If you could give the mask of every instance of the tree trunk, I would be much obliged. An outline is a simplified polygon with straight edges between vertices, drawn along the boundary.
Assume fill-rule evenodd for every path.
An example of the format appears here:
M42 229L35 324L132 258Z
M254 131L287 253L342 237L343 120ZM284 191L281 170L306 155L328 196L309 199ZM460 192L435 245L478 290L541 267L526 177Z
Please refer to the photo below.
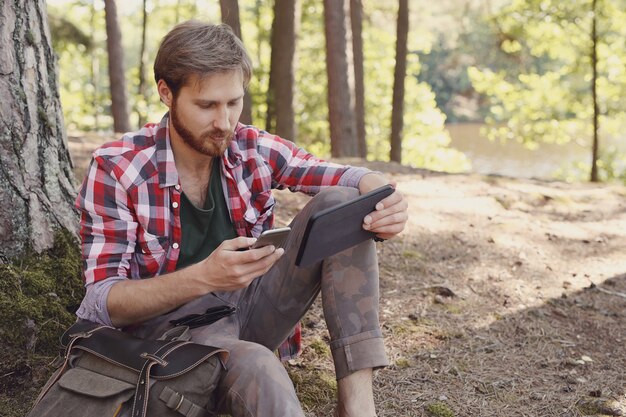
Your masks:
M90 51L91 62L90 69L90 77L93 88L91 100L94 120L93 130L96 131L100 130L99 114L100 114L99 110L100 102L99 98L100 90L100 65L98 55L93 47ZM96 15L95 5L92 2L90 9L90 23L91 27L95 27ZM91 45L96 45L95 39L94 30L90 34Z
M348 0L324 0L324 13L327 56L328 90L328 100L331 143L331 153L333 157L339 157L358 156L358 147L356 137L356 124L354 110L353 90L351 88L351 76L354 72L349 71L349 64L347 43L349 26L346 21L346 7Z
M124 53L122 43L122 38L117 15L117 10L115 0L104 0L107 40L108 62L111 98L111 111L113 119L115 132L127 132L131 130L129 119L125 73L124 64Z
M271 39L271 59L267 100L267 116L266 129L282 137L295 141L296 131L295 118L293 109L295 76L294 71L296 34L299 17L297 0L275 0Z
M147 116L144 112L141 107L145 103L146 87L145 72L146 50L146 38L148 14L147 9L147 0L143 0L142 17L142 33L139 57L139 76L137 92L139 97L136 101L135 107L135 111L137 114L139 127L143 126L146 122Z
M407 42L409 29L408 8L408 0L399 0L399 5L397 27L396 58L396 62L394 74L394 85L393 90L391 132L390 145L391 143L390 158L391 161L401 162L402 158L402 140L405 79L406 75Z
M590 178L590 182L598 182L599 180L597 163L599 156L599 108L597 94L598 65L597 52L598 39L597 30L597 0L592 0L592 32L591 36L592 44L591 58L592 66L592 83L591 83L593 107L593 132L592 155Z
M34 1L0 2L0 98L0 201L4 202L6 208L0 212L0 257L2 261L19 255L29 247L39 252L52 246L56 230L63 229L76 233L78 216L74 210L75 187L71 161L68 149L58 91L55 57L51 44L45 0Z
M356 130L358 149L358 155L363 158L367 158L367 149L365 123L365 99L364 76L364 65L363 48L362 31L363 9L362 0L350 0L350 10L352 34L352 41L354 68L354 88L355 110Z
M242 40L239 9L238 0L220 0L220 6L222 18L222 22L229 25L237 36ZM252 111L251 113L252 101L248 90L246 91L244 97L244 105L242 113L240 117L240 121L245 124L252 124Z

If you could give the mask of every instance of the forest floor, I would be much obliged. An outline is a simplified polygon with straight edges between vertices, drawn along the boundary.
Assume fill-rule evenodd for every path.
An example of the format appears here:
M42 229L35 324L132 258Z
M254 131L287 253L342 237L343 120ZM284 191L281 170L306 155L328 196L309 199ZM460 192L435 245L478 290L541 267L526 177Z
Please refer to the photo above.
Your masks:
M381 322L391 366L374 374L378 416L488 417L492 416L567 417L594 415L626 416L626 187L619 185L574 184L478 175L450 175L385 163L356 160L346 162L386 172L398 185L410 204L410 218L406 230L398 238L378 244L381 293ZM335 385L320 301L303 320L304 355L286 364L308 416L332 416ZM307 196L277 192L277 225L287 224L307 200ZM77 177L81 179L96 139L70 137L70 147L76 166Z

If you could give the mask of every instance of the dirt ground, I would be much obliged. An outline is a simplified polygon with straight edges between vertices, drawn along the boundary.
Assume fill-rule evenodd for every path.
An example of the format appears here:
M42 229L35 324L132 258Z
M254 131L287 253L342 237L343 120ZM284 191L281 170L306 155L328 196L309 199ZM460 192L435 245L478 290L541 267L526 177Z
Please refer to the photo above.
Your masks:
M375 372L375 385L378 416L482 416L626 416L626 186L575 184L471 175L448 175L383 163L347 161L387 172L410 203L410 218L406 231L397 239L378 244L381 278L381 322L392 367ZM321 308L318 302L303 321L305 348L302 357L286 364L308 416L332 416L335 387ZM278 225L287 223L308 198L286 192L278 192ZM78 176L83 175L90 150L101 138L69 138Z

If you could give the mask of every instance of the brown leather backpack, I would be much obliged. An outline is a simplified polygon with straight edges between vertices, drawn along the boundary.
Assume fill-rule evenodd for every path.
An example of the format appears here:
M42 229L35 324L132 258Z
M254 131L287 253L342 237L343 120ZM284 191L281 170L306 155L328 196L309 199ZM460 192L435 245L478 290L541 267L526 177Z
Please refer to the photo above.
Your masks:
M79 321L68 329L61 338L61 365L45 385L28 417L147 417L200 417L211 416L213 393L227 354L225 350L190 342L188 328L177 326L158 340L144 340L113 328L85 321Z

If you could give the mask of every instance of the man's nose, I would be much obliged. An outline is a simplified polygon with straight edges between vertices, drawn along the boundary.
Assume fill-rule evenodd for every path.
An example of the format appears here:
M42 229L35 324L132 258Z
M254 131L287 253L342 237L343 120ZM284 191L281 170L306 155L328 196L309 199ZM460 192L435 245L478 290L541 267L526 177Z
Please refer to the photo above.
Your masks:
M230 130L229 110L228 110L227 106L219 107L216 117L214 121L214 128L226 131Z

